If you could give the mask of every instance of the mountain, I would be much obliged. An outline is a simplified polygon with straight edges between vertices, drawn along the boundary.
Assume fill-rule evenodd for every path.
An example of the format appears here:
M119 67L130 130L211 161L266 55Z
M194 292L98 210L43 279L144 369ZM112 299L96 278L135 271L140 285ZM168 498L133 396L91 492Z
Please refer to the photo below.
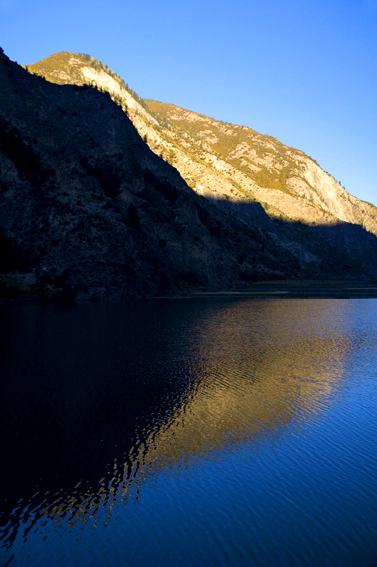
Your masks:
M296 278L377 278L377 238L355 222L357 211L364 209L363 225L377 210L352 198L341 188L306 191L318 218L310 221L269 211L267 202L257 198L257 191L279 192L283 203L284 198L294 199L294 195L282 189L263 187L242 171L247 169L238 147L243 144L242 131L266 144L266 138L241 127L226 125L168 105L143 101L111 70L88 56L62 52L24 69L0 53L0 293L4 298L21 297L83 299L132 299L146 295L181 292L193 288L218 289L241 289L254 281ZM234 150L224 145L222 157L215 130L227 128L235 140ZM266 171L278 170L275 154L270 146L263 155L265 160L269 150L271 167L265 167ZM295 156L295 151L275 141L276 147ZM322 217L314 193L324 203ZM194 116L192 131L181 122L190 121ZM211 125L204 139L202 123ZM322 171L320 179L335 181Z
M127 110L129 116L140 133L147 141L152 150L174 166L186 181L196 192L205 196L237 202L258 201L270 217L309 224L334 225L340 221L359 225L377 236L377 208L370 204L360 201L346 192L335 179L321 169L315 161L300 151L286 146L273 137L259 134L247 127L229 124L168 104L140 98L114 73L106 66L87 55L62 52L51 56L38 63L28 66L29 70L40 74L50 81L62 84L91 84L105 90Z
M190 189L175 169L153 153L139 135L124 111L108 95L88 86L56 85L28 72L0 53L0 251L1 293L3 297L24 296L51 299L62 297L127 299L185 289L191 286L220 287L228 288L241 279L250 257L254 259L253 278L286 277L299 269L293 256L276 245L272 238L255 228L240 223L235 216L225 216L213 204Z

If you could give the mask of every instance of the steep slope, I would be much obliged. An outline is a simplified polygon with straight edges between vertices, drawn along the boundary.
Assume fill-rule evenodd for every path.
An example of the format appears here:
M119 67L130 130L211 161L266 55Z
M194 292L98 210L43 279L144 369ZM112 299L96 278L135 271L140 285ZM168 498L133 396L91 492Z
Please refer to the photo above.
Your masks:
M139 135L126 114L108 95L88 86L55 85L29 73L0 52L0 252L1 292L3 296L21 295L51 298L132 298L200 285L209 288L228 288L246 280L295 276L299 271L299 266L293 255L266 233L240 222L235 215L225 215L208 201L191 190L176 170L153 153Z
M272 137L259 134L247 127L227 124L172 105L149 100L143 101L110 69L87 55L75 55L64 51L28 67L30 71L41 74L53 82L82 84L89 83L107 91L126 110L139 132L147 141L152 150L176 167L186 181L197 193L210 197L238 202L258 201L270 217L319 225L333 225L340 221L359 225L377 236L377 208L368 203L363 202L348 194L335 179L321 169L316 162L302 152L289 147Z
M247 127L227 124L172 105L151 101L146 101L151 109L173 124L176 128L200 139L202 144L202 159L217 172L225 174L234 187L227 186L225 195L233 199L254 199L261 202L269 215L291 221L299 221L310 224L333 224L340 220L362 226L377 235L377 208L368 203L362 202L348 194L332 177L321 169L316 162L300 151L286 146L273 137L262 135ZM211 194L211 184L209 179L200 186L200 193ZM210 155L216 156L222 163L222 167L215 161L211 164Z

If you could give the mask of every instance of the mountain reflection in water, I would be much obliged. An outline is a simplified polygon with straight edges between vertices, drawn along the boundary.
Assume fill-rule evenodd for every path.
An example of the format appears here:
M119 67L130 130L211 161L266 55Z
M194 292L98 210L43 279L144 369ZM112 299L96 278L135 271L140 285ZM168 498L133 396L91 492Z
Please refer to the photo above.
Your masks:
M25 539L33 528L43 531L48 519L67 530L108 523L114 510L136 499L145 482L162 471L175 470L206 458L221 458L224 451L233 451L250 442L257 453L260 442L273 444L292 424L303 424L325 406L334 389L338 388L350 347L350 339L345 329L346 301L294 300L279 301L169 300L152 301L137 305L2 306L1 323L6 332L1 347L2 375L1 440L5 464L1 486L1 526L3 548L10 548L21 525ZM370 335L358 337L364 345L376 339Z

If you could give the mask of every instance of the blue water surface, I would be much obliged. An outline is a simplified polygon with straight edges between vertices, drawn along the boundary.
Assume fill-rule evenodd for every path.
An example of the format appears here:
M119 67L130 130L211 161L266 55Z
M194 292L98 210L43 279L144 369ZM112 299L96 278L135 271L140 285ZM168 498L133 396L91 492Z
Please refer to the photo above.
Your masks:
M1 327L8 330L1 348L3 477L0 556L4 565L21 566L129 566L135 567L377 565L377 379L377 299L259 300L242 301L197 299L149 301L138 305L1 306Z

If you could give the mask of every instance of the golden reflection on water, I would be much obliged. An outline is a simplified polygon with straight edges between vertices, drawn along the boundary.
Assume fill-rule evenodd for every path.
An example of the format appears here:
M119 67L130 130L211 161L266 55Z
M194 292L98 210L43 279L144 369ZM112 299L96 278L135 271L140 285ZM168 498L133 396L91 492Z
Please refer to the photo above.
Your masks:
M331 303L331 309L320 309L320 302L275 301L234 303L214 312L195 329L188 366L194 377L191 387L182 397L180 406L157 429L153 429L145 439L134 446L121 464L115 461L110 474L104 474L96 490L81 490L80 483L71 495L64 494L46 495L42 503L38 494L29 505L27 512L19 515L22 521L43 529L47 519L70 529L109 521L114 509L122 505L126 506L129 499L135 500L144 482L164 470L176 470L202 458L221 458L222 453L240 447L247 442L257 450L260 442L277 442L281 433L293 424L301 425L327 404L333 388L342 376L350 346L350 339L344 332L344 304ZM343 333L338 332L335 324L338 308L343 319Z
M318 411L330 396L333 387L342 376L343 366L349 347L349 339L344 336L319 336L308 333L304 340L292 328L281 335L272 334L267 325L254 326L254 333L250 336L245 329L239 327L239 310L246 308L241 303L230 308L228 313L222 313L204 329L201 336L200 353L197 363L197 379L191 391L187 393L181 405L160 430L152 434L140 450L137 459L149 467L179 466L192 457L221 452L247 441L257 443L259 439L268 437L272 440L279 435L279 431L298 419L309 419L312 413Z

